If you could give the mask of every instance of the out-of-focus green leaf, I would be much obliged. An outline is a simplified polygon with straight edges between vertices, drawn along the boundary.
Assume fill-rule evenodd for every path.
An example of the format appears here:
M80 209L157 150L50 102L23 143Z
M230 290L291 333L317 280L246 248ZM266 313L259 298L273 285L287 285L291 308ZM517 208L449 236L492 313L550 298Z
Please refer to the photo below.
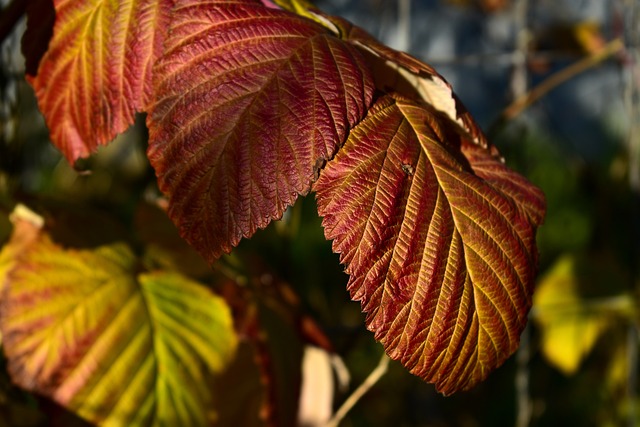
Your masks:
M230 311L224 301L199 284L177 274L164 272L140 273L136 257L125 244L112 244L88 250L65 249L52 242L46 234L15 255L2 299L1 324L11 379L23 388L47 396L92 422L104 425L206 425L217 417L211 406L210 379L212 374L222 371L234 353L236 342ZM13 239L3 251L12 251L14 243Z
M623 294L611 297L588 295L590 289L599 288L606 284L597 273L597 268L586 258L570 255L562 256L545 276L541 278L534 296L534 318L542 332L542 351L547 360L565 374L570 375L576 372L584 358L589 354L599 337L608 329L614 319L610 313L626 315L633 311L633 300L629 295ZM612 288L617 276L612 272L606 275L608 288Z
M618 345L613 348L609 366L607 372L606 384L609 389L613 390L617 388L625 388L630 379L629 377L632 360L630 360L630 353L627 345Z

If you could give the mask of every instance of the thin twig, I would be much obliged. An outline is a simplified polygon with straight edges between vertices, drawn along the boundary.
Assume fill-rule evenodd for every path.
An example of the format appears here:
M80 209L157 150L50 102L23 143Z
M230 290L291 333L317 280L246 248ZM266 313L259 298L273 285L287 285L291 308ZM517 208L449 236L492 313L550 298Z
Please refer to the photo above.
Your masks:
M595 53L586 57L563 69L555 73L546 79L527 93L517 99L502 112L501 116L501 121L508 121L519 115L524 110L561 84L623 50L624 45L621 39L615 39L610 42L602 49Z
M379 380L387 371L390 358L385 354L383 354L377 366L356 390L350 395L327 423L324 427L337 427L342 420L355 405Z
M516 49L513 53L513 58L510 91L511 96L516 100L526 96L529 86L529 78L527 66L529 55L530 34L528 18L529 10L529 0L517 0L514 6L514 22L517 29ZM529 387L530 377L529 365L530 353L530 327L526 327L521 336L521 342L516 356L517 369L515 377L516 405L517 414L516 421L516 427L528 427L531 419L532 407Z
M514 50L507 52L487 52L453 56L429 57L428 60L429 64L438 68L438 66L471 65L481 65L487 62L490 62L495 65L511 65L518 61L520 54L518 50ZM561 61L574 60L578 54L569 52L560 52L552 50L538 50L534 52L527 52L527 57L531 60L537 60L547 62L556 62Z

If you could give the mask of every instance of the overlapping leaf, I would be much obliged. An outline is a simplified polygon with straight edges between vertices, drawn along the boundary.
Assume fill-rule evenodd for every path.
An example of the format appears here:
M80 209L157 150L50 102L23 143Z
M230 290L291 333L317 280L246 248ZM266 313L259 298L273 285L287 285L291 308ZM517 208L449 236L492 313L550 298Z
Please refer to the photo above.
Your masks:
M275 218L301 194L307 193L320 168L345 140L350 127L362 118L372 98L373 84L363 58L355 48L340 41L322 26L293 14L248 1L209 1L196 4L186 1L177 3L164 56L154 71L155 85L158 97L149 117L150 137L149 157L156 171L161 189L170 197L169 213L184 237L211 261Z
M221 414L220 425L236 425L295 426L300 388L303 338L297 310L295 293L268 270L259 259L251 259L258 262L242 263L247 269L243 281L246 285L238 287L236 283L227 282L223 292L233 309L238 335L245 338L245 351L249 350L251 355L243 361L237 359L216 385L221 391L233 387L220 396Z
M240 341L235 358L227 369L216 381L215 387L219 391L213 396L216 400L215 406L220 408L216 425L223 426L266 427L274 424L265 419L265 407L268 401L265 381L257 364L258 354L254 345L246 341Z
M277 217L301 194L307 193L327 160L332 159L317 185L319 206L327 232L351 276L348 289L368 313L368 324L390 354L445 393L471 387L507 358L515 349L531 303L531 290L536 261L535 230L543 218L544 202L539 190L505 167L445 80L426 64L380 44L362 30L341 19L323 14L304 0L127 0L59 0L53 39L33 82L54 141L72 163L129 126L135 111L149 108L150 143L148 152L162 190L169 196L169 213L182 235L210 262ZM64 267L73 270L85 256L99 264L122 251L108 246L105 253L77 252ZM133 265L123 263L123 282L144 285L145 279L132 274ZM381 97L362 122L377 89ZM123 304L134 294L117 296ZM54 272L55 267L33 255ZM45 371L34 372L37 382ZM277 9L277 5L304 16ZM35 363L49 366L46 358ZM64 251L52 245L49 252ZM136 301L147 300L136 293Z
M379 91L397 93L413 99L424 101L436 109L446 114L465 129L473 142L484 147L488 146L485 136L477 126L469 113L457 97L449 84L434 68L404 52L397 51L381 43L361 28L338 16L328 15L305 0L274 0L277 4L286 9L300 14L322 25L344 41L358 48L365 57L372 73L376 87Z
M445 394L471 387L499 365L516 349L530 306L537 256L534 241L535 230L543 214L544 202L540 192L510 171L489 150L468 142L449 117L427 106L399 97L385 96L376 103L362 122L354 128L346 144L322 173L315 187L327 238L334 239L333 245L350 275L348 287L353 298L360 301L367 316L367 324L392 358L399 360L412 372L435 384Z
M29 79L35 90L40 108L45 117L52 141L72 164L79 158L88 156L101 144L109 142L133 122L135 112L144 109L151 95L151 66L161 53L172 0L56 0L55 4L56 18L53 37L49 44L48 50L42 59L36 76Z
M210 407L208 379L212 373L221 371L233 353L236 340L230 313L225 303L205 288L174 273L137 273L136 259L126 245L116 244L89 250L63 249L43 236L18 255L10 271L2 299L1 324L12 379L23 388L46 395L94 423L117 425L206 425L216 414ZM13 242L4 250L11 250Z

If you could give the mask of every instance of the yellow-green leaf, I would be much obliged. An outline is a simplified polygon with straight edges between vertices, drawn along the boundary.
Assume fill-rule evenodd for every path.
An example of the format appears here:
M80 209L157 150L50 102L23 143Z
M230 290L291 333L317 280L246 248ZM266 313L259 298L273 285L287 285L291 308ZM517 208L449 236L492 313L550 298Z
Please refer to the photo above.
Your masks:
M163 272L139 273L136 257L125 244L114 244L91 250L63 249L44 235L20 254L9 274L2 302L1 325L12 380L25 389L45 395L92 422L104 425L206 425L216 417L211 408L210 377L224 368L234 353L236 342L230 311L225 303L206 288L177 274Z
M598 287L597 283L603 284L592 264L587 263L586 259L570 255L566 255L558 260L551 270L541 278L534 296L534 319L540 328L542 335L542 352L549 362L567 375L575 373L583 360L591 351L598 339L609 327L615 318L611 316L612 313L629 314L633 306L633 300L626 294L611 297L587 295L590 288ZM607 277L608 286L612 287L616 275L612 272Z
M44 223L44 219L23 205L17 205L9 218L13 228L10 242L2 247L0 253L0 293L6 282L6 277L9 271L13 268L17 255L32 243L37 238Z

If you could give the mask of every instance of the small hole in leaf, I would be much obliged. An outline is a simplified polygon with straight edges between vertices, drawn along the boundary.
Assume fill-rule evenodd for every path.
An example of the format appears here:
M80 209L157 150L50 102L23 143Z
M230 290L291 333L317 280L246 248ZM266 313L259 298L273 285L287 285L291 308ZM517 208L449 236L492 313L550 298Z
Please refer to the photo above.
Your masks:
M414 169L412 165L408 164L402 164L401 166L403 171L406 175L411 176L414 174Z

